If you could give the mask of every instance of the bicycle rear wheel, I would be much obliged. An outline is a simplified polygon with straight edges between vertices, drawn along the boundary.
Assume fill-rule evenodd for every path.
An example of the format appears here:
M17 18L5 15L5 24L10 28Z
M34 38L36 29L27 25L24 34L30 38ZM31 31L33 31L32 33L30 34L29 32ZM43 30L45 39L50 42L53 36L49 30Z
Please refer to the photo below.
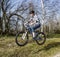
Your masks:
M46 39L46 37L44 33L43 32L39 32L37 38L36 37L37 40L36 41L38 45L41 45L45 43Z
M19 32L18 34L17 32L16 38L17 39L15 39L18 46L23 46L27 44L28 42L28 32L25 36L23 35L26 33L24 32ZM24 38L22 37L24 36Z

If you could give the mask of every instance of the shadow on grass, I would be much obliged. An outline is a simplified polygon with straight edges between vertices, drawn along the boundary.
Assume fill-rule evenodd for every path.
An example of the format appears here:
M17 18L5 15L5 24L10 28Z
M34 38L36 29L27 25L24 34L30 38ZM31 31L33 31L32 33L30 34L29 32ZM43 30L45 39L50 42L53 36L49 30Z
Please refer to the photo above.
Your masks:
M51 49L52 48L60 46L60 42L52 42L54 43L50 43L42 48L43 49L40 49L34 53L37 53L44 50L47 51Z

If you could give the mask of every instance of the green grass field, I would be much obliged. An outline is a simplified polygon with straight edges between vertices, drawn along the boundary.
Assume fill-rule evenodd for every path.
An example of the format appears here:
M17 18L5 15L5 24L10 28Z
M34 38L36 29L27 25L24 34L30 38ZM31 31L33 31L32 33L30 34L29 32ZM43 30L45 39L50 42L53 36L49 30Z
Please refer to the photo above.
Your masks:
M37 45L37 44L34 40L34 43L32 39L32 42L30 42L26 45L22 47L18 46L15 42L15 37L10 36L6 37L8 36L3 36L5 37L0 37L0 57L53 57L57 54L59 53L60 55L60 38L50 38L46 40L45 44L41 45Z

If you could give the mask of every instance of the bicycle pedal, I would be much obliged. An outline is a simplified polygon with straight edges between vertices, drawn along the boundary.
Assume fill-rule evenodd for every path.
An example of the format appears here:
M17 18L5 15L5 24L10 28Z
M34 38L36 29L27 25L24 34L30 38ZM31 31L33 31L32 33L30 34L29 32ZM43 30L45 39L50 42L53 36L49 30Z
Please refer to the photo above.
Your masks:
M33 39L36 40L35 36Z
M43 39L39 37L34 40L41 40Z

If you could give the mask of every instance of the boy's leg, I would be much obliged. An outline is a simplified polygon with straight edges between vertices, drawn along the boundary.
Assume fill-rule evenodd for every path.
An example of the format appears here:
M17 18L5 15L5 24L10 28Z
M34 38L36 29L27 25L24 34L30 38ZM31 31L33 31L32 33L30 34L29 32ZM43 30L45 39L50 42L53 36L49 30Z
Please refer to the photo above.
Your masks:
M30 32L30 34L31 32L34 39L35 35L34 28L28 25L27 27Z
M33 38L35 37L35 33L33 27L31 27L31 31Z
M36 34L35 35L35 30L41 26L40 24L36 25L35 27L31 27L33 38L35 38Z
M33 38L35 37L35 32L32 32Z
M38 24L33 27L34 29L35 30L39 28L40 28L41 24Z

